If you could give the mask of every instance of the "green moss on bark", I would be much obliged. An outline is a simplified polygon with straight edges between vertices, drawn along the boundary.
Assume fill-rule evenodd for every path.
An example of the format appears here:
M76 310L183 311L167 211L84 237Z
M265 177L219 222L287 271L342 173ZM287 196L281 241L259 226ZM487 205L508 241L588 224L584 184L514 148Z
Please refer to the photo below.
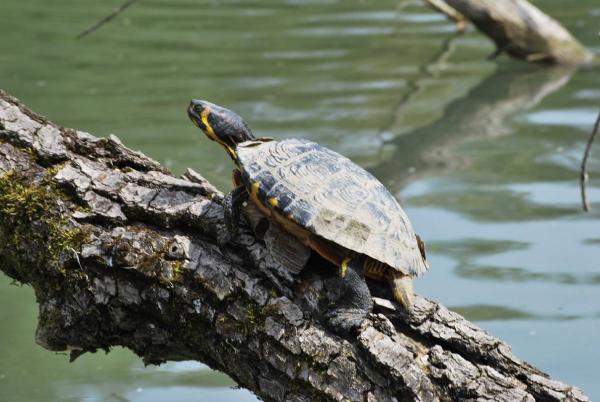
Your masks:
M49 173L27 175L12 171L0 176L0 269L21 282L32 283L43 280L43 276L34 272L38 269L65 275L64 262L75 257L86 237L85 231L69 223L66 196L48 179Z

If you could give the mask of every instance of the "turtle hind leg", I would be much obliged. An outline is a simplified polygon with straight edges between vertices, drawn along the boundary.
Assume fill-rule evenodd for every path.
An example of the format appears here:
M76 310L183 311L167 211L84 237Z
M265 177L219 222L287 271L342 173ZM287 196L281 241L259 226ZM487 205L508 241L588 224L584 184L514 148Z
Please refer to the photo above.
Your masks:
M254 229L255 234L256 238L263 241L266 234L270 227L270 223L268 219L263 217L259 221L256 225Z
M414 293L412 283L412 276L396 271L390 272L389 279L388 279L390 283L394 297L403 307L406 311L410 312L413 306L414 302Z
M363 255L352 259L345 259L340 266L340 274L339 283L342 287L340 296L327 314L327 318L330 325L335 329L344 332L348 332L360 326L365 318L372 310L373 304L370 292L366 283L363 272L363 268L365 259Z

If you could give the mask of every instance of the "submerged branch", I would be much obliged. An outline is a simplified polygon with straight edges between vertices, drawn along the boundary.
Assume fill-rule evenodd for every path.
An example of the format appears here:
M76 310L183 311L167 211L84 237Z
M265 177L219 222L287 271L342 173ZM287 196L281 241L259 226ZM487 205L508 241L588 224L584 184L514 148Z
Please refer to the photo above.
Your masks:
M592 144L599 129L600 125L600 111L594 125L594 127L588 139L583 156L581 164L580 178L580 182L582 202L582 207L585 212L590 212L590 206L588 201L586 187L589 177L587 171L587 163Z
M589 401L580 390L554 380L513 355L509 346L441 305L417 295L414 310L409 316L396 306L387 287L370 284L376 302L374 311L353 335L338 335L324 325L327 306L338 279L324 262L313 256L298 274L307 257L294 239L277 232L258 241L245 225L231 245L217 246L224 229L222 195L197 173L189 170L183 178L176 178L154 160L127 148L114 135L104 140L83 132L58 126L33 113L14 98L0 90L0 271L33 288L40 306L36 342L50 350L70 350L72 360L82 354L121 345L132 350L150 365L172 360L198 360L231 376L239 385L249 389L266 401L413 401L484 400L507 401Z

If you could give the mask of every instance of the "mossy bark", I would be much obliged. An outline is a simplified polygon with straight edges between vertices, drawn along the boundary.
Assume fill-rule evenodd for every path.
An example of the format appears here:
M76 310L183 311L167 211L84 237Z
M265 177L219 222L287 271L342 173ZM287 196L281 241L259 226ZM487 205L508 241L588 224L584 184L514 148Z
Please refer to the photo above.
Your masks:
M336 279L324 262L314 257L300 274L291 273L281 254L255 238L247 227L243 227L233 243L223 248L216 245L223 229L221 194L193 171L178 179L154 161L123 146L117 138L99 139L86 133L56 126L35 114L6 93L0 94L0 237L0 268L8 275L33 287L41 308L36 341L49 350L70 350L73 359L81 354L120 345L135 351L146 363L158 364L168 360L198 360L226 373L266 401L318 401L479 400L529 401L588 400L579 390L559 382L512 355L509 346L440 305L418 295L413 313L407 317L392 300L388 288L373 285L376 309L353 335L334 334L324 324L323 312Z

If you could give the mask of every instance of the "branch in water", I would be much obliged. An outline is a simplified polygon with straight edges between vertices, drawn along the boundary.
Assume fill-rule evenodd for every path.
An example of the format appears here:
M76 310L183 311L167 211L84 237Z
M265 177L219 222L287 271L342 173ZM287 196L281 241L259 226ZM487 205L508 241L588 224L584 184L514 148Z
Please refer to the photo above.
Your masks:
M426 3L432 8L446 15L450 20L454 21L459 32L463 32L466 28L468 22L467 18L455 9L449 5L443 0L425 0Z
M139 0L128 0L116 8L109 14L100 20L77 35L76 39L81 39L86 36L94 32L107 23L113 19L124 11Z
M597 118L593 129L587 142L582 161L581 166L580 181L581 191L583 210L589 212L590 208L587 196L586 187L587 181L588 183L587 163L592 144L597 133L599 129L600 123L600 112Z
M532 63L573 65L590 64L595 63L595 56L573 37L570 32L557 21L526 0L507 0L503 1L489 0L446 0L442 2L434 1L438 4L445 3L470 21L483 33L490 37L495 43L497 50L493 56L505 53L512 57Z

